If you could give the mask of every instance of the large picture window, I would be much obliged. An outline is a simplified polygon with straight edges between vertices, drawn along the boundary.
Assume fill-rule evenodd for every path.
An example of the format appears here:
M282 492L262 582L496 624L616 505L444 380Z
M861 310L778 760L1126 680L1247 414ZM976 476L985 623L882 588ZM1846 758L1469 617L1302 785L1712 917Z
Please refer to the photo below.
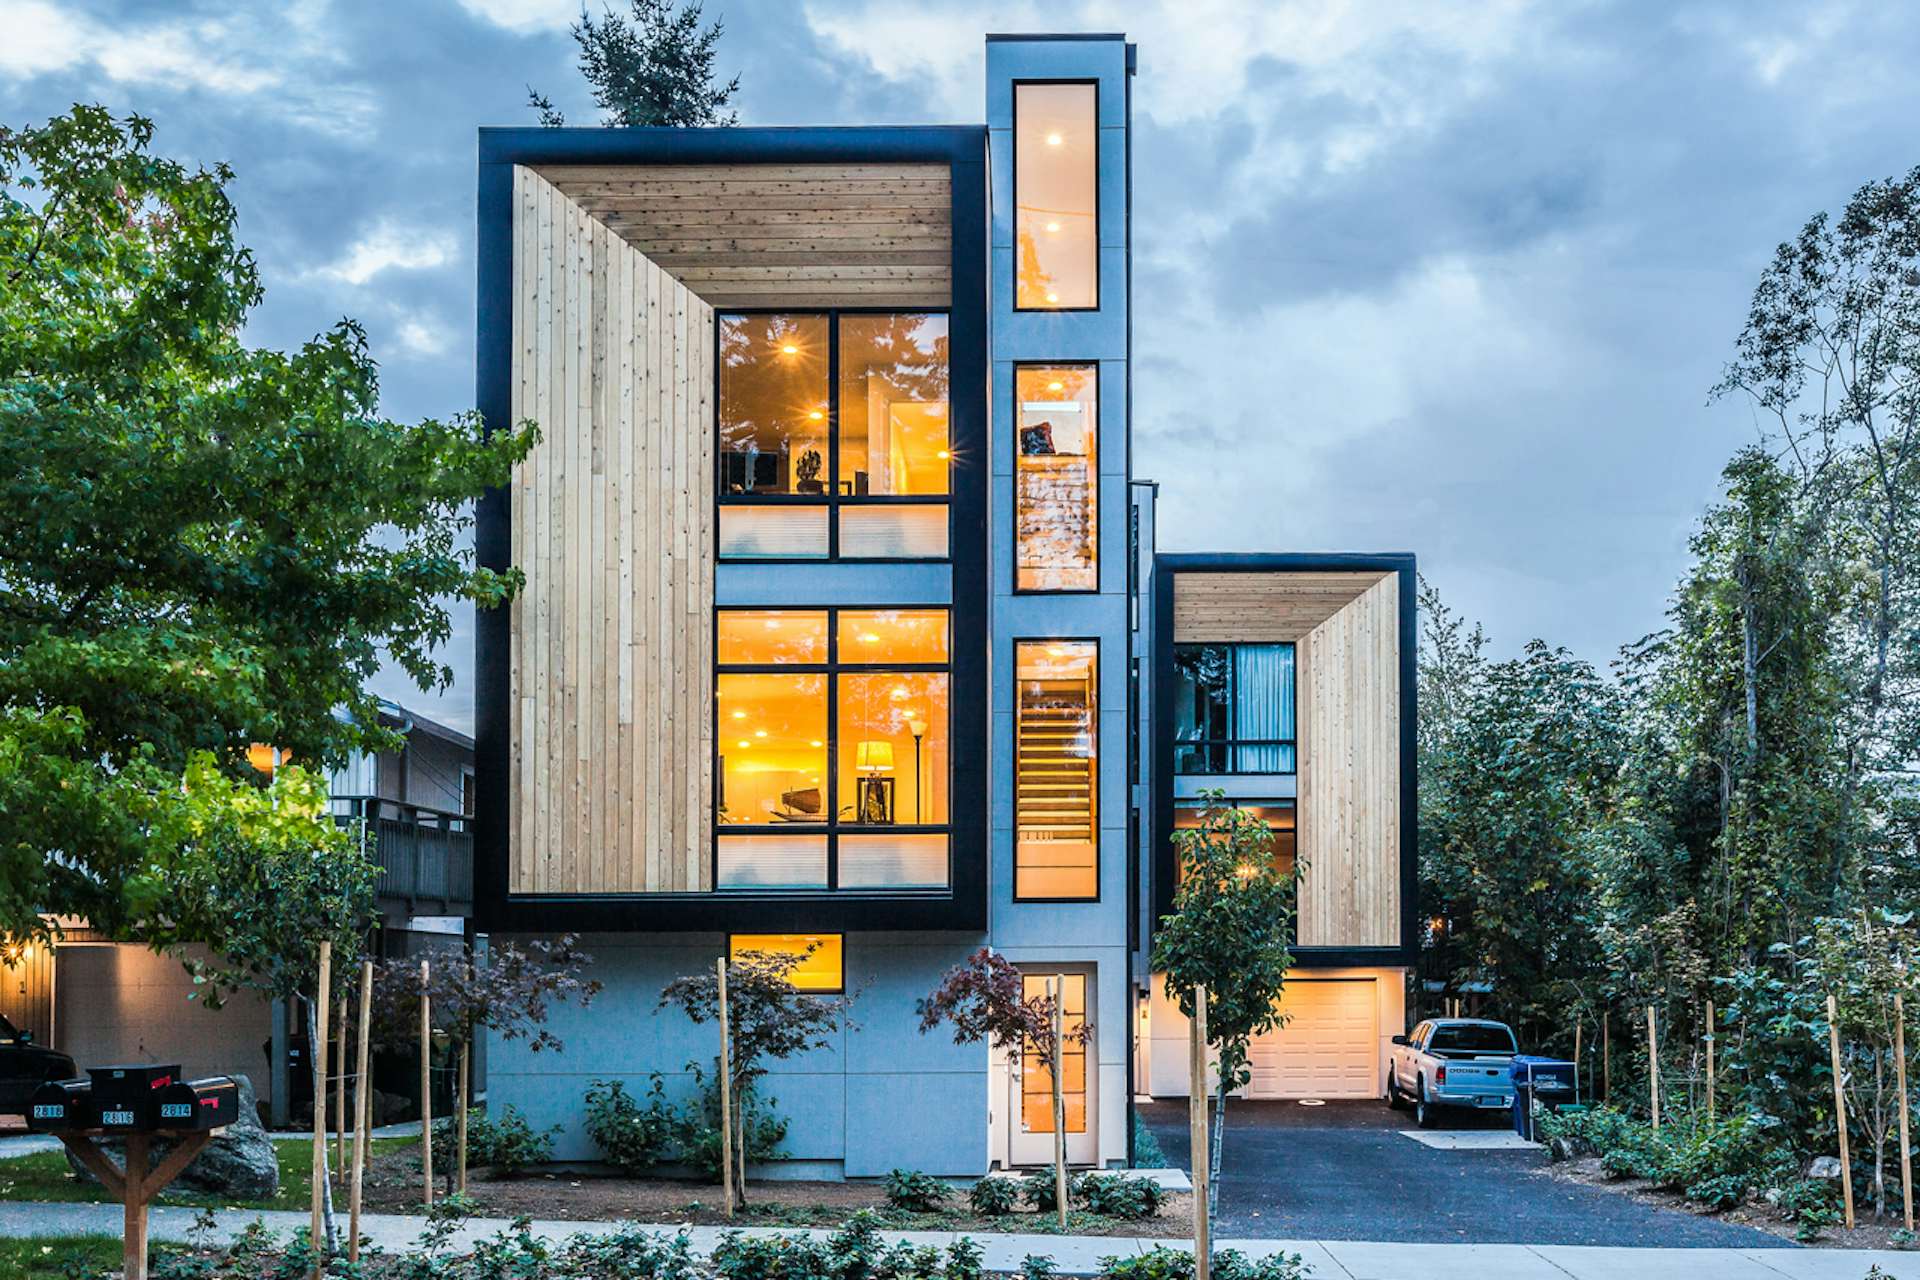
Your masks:
M716 614L716 883L721 890L945 889L949 884L950 618L945 609L721 609Z
M1015 590L1026 592L1089 592L1098 590L1098 371L1096 365L1019 366L1015 372L1016 422L1016 546Z
M1015 808L1016 826L1014 897L1029 900L1090 900L1098 898L1098 644L1093 641L1038 640L1016 642Z
M719 317L719 554L729 559L944 559L948 553L950 475L948 316L943 313L832 313L730 313Z
M1014 85L1015 308L1020 309L1093 309L1099 306L1098 154L1097 85L1085 82L1025 83Z
M1296 701L1295 646L1289 642L1254 644L1177 644L1174 651L1175 773L1293 774L1296 770Z

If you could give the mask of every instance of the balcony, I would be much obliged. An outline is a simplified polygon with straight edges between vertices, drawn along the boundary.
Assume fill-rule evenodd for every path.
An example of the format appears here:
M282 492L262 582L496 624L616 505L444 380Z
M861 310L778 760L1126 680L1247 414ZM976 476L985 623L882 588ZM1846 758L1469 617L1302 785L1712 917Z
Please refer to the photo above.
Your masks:
M377 865L376 898L382 907L401 909L415 915L470 915L473 904L473 837L471 816L376 797L335 795L332 800L335 820L361 831L373 844L373 857Z

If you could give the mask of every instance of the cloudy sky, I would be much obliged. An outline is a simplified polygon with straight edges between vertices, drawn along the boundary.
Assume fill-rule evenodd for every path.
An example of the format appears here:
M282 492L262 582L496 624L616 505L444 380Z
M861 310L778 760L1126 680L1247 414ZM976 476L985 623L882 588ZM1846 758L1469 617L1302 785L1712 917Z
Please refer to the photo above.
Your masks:
M1410 549L1453 605L1486 622L1502 652L1540 635L1598 661L1655 626L1721 462L1755 431L1745 405L1707 399L1739 328L1754 279L1776 243L1861 183L1920 165L1920 7L1893 3L1582 3L1577 0L1305 0L1010 4L888 0L708 0L727 25L721 64L741 76L744 123L970 122L981 118L984 31L1123 30L1140 45L1136 106L1136 473L1162 481L1162 549ZM182 4L0 0L0 121L23 124L85 99L154 117L166 153L235 167L234 195L269 289L253 333L261 344L292 345L346 314L370 328L393 416L450 414L472 404L474 127L534 122L523 102L532 83L584 124L594 119L566 29L578 0L223 0ZM462 726L471 722L470 689L421 696L393 678L381 691ZM465 619L450 660L471 667Z

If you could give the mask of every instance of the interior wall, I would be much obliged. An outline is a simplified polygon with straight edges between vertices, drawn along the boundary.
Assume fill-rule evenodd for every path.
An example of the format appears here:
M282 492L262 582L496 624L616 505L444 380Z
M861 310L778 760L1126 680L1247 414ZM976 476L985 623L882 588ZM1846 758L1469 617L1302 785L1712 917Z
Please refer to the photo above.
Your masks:
M1400 785L1398 576L1388 574L1298 641L1298 854L1307 863L1299 894L1298 943L1302 946L1398 946L1400 939Z
M712 307L535 172L515 168L512 417L538 423L543 438L512 478L511 558L527 577L512 607L509 889L516 894L675 892L711 889L714 332Z

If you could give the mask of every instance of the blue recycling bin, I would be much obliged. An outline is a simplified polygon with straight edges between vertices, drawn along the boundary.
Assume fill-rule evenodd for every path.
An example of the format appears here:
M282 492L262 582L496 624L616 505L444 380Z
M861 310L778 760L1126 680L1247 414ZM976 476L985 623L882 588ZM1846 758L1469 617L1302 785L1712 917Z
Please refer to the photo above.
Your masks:
M1510 1077L1513 1084L1513 1120L1515 1132L1530 1141L1534 1140L1534 1119L1537 1103L1540 1109L1556 1110L1577 1100L1578 1092L1577 1066L1574 1062L1533 1055L1515 1055L1511 1062Z

